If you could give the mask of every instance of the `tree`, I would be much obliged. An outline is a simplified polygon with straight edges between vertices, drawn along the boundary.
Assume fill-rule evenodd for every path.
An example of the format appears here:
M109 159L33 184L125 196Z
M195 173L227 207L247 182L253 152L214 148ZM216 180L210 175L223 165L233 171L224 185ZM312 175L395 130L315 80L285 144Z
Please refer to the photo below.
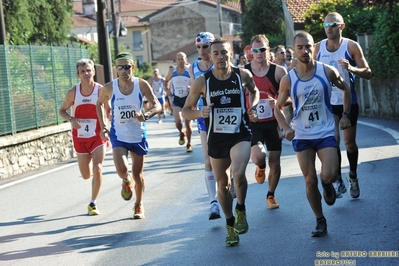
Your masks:
M283 21L284 15L281 1L271 0L252 0L249 1L245 12L242 16L242 27L243 33L241 34L241 38L244 43L249 43L252 36L259 34L265 34L268 38L274 36L278 36L277 40L281 40L277 43L272 45L285 44L284 37L284 30Z
M3 0L3 6L6 34L7 42L11 44L19 45L31 43L36 44L48 43L59 44L65 43L69 40L68 37L72 27L71 17L73 12L72 0L39 0L31 1L28 5L25 0Z
M322 24L326 15L331 12L337 12L341 14L346 24L343 32L343 36L351 39L356 40L356 34L361 33L369 33L374 32L375 26L377 19L378 9L367 6L356 4L351 0L323 0L318 4L312 4L303 16L305 19L305 30L311 34L316 42L326 38Z

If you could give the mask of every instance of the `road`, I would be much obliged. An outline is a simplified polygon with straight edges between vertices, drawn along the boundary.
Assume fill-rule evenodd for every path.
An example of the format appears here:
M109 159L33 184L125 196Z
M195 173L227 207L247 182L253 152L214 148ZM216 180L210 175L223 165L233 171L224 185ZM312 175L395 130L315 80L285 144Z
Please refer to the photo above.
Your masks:
M280 204L280 209L268 210L265 201L267 182L261 185L257 184L254 178L255 165L250 161L247 168L248 192L246 204L249 227L248 233L240 236L240 245L235 247L225 247L225 218L208 221L208 201L203 174L203 159L198 133L194 133L194 153L185 153L185 147L178 145L178 135L170 116L162 124L157 124L155 119L148 121L150 152L146 159L144 175L146 182L145 204L146 218L142 220L132 220L133 201L123 201L120 195L121 182L115 171L111 153L107 153L104 165L104 178L101 192L97 202L101 215L88 217L86 210L90 195L91 181L85 181L80 176L75 159L15 177L0 181L0 265L197 265L311 265L336 262L360 265L399 265L399 207L399 122L364 118L360 119L358 127L360 198L355 200L347 193L332 206L323 205L328 224L329 233L323 238L312 238L310 234L315 225L315 219L306 198L304 181L290 142L283 140L282 177L276 192L276 198ZM348 173L348 164L344 147L342 146L342 173Z

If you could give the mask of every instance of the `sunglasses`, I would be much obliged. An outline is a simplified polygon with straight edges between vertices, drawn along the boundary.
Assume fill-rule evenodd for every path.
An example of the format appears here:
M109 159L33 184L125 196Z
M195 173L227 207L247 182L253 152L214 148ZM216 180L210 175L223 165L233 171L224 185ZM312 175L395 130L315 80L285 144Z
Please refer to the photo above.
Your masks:
M128 70L133 66L131 65L127 64L129 65L118 65L116 66L117 70Z
M260 47L262 48L253 48L251 49L253 53L257 53L261 52L262 53L266 51L268 49L264 47Z
M329 27L333 28L339 26L341 26L341 23L335 22L332 22L328 23L323 23L324 28L328 28Z
M278 54L285 54L287 52L281 51L279 52L276 53Z
M202 49L200 48L206 49L210 46L208 45L205 45L201 46L197 46L197 49Z

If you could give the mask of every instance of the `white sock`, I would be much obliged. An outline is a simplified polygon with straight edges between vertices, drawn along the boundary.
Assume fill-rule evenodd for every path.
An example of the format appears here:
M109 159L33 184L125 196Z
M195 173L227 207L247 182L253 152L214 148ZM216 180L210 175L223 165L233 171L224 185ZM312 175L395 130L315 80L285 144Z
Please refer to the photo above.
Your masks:
M210 201L210 202L215 201L217 201L217 188L216 179L212 171L205 171L204 176L207 189Z

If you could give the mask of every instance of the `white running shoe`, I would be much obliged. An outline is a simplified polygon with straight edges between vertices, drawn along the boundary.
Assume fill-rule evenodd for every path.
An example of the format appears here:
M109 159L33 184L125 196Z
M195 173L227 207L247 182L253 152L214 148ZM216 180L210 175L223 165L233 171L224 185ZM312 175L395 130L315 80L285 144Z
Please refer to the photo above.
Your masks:
M211 203L209 218L209 220L212 220L221 218L220 213L220 211L219 206L217 202L215 202Z

